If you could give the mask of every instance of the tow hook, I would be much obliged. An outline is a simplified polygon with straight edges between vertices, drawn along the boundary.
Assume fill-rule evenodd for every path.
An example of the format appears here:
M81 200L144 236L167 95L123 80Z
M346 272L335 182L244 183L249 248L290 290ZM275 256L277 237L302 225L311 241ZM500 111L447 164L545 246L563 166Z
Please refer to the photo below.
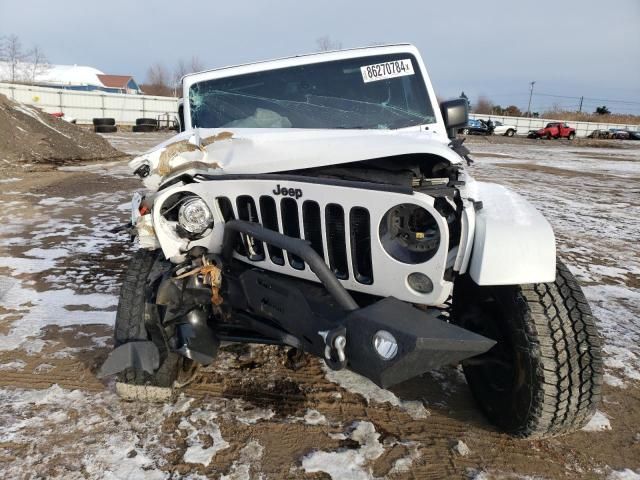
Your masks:
M346 335L346 327L339 327L328 331L321 331L317 333L323 337L325 343L324 358L327 365L334 370L340 370L345 368L347 364L345 350L347 342Z

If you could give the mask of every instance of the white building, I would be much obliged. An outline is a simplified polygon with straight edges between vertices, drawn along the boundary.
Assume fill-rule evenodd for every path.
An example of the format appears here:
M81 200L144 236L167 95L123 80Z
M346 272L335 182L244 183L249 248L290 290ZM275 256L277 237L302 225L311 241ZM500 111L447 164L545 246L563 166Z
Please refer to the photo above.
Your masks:
M142 94L142 91L131 75L109 75L93 67L74 65L36 65L31 63L21 62L14 67L8 62L0 62L0 81L18 83L26 83L43 86L73 90L90 91L97 90L114 93Z

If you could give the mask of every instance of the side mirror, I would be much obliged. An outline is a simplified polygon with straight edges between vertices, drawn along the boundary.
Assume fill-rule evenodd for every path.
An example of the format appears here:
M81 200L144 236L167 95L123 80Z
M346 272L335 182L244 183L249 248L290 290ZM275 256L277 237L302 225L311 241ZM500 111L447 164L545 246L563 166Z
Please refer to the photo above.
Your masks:
M468 100L461 98L458 99L450 100L440 103L440 108L441 112L447 132L449 138L455 138L457 129L466 126L468 122L469 113L468 110Z

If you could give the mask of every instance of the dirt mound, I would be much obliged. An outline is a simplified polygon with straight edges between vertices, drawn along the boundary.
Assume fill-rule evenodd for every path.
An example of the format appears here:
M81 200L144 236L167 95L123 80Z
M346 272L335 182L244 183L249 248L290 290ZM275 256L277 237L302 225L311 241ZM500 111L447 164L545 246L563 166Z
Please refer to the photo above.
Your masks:
M0 175L9 170L40 169L46 165L58 165L81 161L119 157L123 154L109 145L101 136L48 114L34 107L14 102L0 94Z

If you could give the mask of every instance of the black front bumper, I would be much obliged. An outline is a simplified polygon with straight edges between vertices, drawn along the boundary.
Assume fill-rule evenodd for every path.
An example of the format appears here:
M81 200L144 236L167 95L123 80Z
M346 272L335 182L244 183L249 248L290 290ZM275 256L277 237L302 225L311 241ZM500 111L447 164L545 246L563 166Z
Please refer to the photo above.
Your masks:
M251 324L251 328L271 337L275 331L282 331L281 342L324 358L330 367L338 369L345 367L370 379L380 386L386 388L435 368L486 352L494 345L495 341L448 323L438 309L420 309L392 297L374 301L367 299L367 305L361 308L350 294L336 278L324 261L306 241L289 237L264 228L257 224L233 219L225 225L223 258L230 263L235 244L249 236L299 256L317 276L324 286L324 290L307 285L303 282L256 269L245 270L237 275L232 274L227 297L235 309L246 313L239 316ZM395 340L398 349L392 358L386 359L378 353L374 344L377 332L388 332ZM341 336L346 340L341 361L339 342Z
M381 299L363 295L359 305L307 241L286 236L251 222L230 219L225 225L222 258L214 258L222 269L222 304L213 309L208 303L211 293L195 276L183 281L166 275L153 298L169 312L159 322L166 332L168 323L173 326L173 337L165 347L206 365L214 361L220 340L288 345L323 358L332 369L348 368L385 388L421 374L429 370L484 353L494 346L495 341L448 323L439 309L421 309L392 297ZM301 258L317 276L322 285L253 268L233 259L233 252L239 241L247 243L249 237L273 245ZM131 367L150 371L159 367L158 350L150 340L122 344L112 352L102 368L102 375L110 375ZM392 340L390 349L376 349L376 340L381 337ZM168 315L173 312L185 312L174 315Z

